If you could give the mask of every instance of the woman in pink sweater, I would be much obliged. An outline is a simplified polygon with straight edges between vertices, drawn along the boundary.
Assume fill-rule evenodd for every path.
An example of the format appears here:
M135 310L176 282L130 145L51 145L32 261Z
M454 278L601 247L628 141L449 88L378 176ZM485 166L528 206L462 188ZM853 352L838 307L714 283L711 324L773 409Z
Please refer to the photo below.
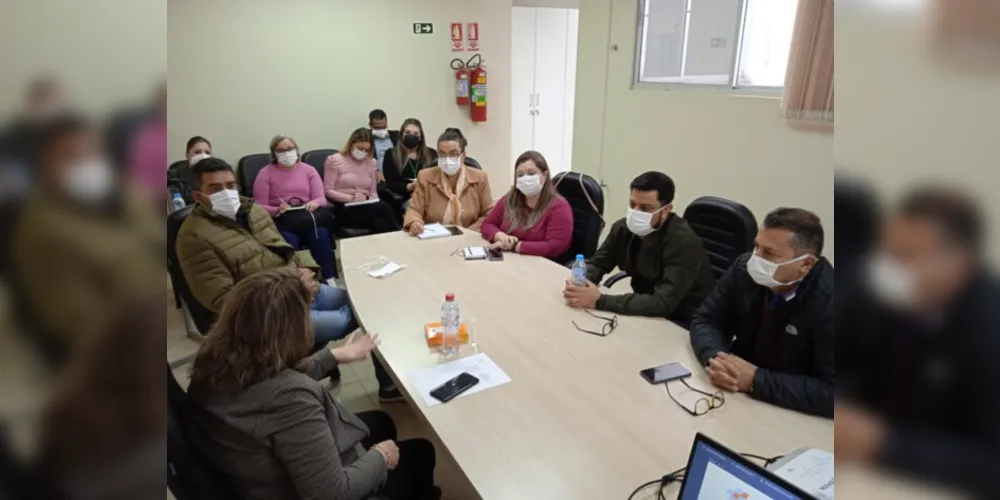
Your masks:
M569 249L573 235L573 215L569 203L555 191L547 163L542 155L535 151L527 151L518 157L515 163L515 184L505 196L495 206L482 224L481 232L483 237L492 243L492 247L523 254L541 256L555 260Z
M266 210L275 220L276 225L286 240L297 249L307 248L320 266L324 280L335 277L332 242L329 230L332 220L323 191L323 182L317 170L312 166L300 161L297 144L290 136L277 135L270 142L271 163L263 168L254 181L253 194L255 202Z
M337 222L342 227L368 230L376 234L399 230L400 226L389 204L379 200L377 192L377 164L372 152L372 136L369 128L359 128L353 131L344 147L337 153L328 157L324 165L324 185L326 198L333 203Z

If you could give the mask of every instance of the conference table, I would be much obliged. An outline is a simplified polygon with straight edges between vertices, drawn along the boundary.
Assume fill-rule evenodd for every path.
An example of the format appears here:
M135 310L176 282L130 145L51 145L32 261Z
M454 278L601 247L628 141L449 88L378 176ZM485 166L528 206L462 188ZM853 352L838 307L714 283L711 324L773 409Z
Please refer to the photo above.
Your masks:
M624 499L639 485L685 466L696 431L701 432L740 452L774 457L807 446L833 451L834 420L809 416L756 401L742 394L726 394L724 406L695 418L672 402L662 385L651 385L639 376L640 369L678 361L694 373L688 381L694 388L715 391L691 350L687 331L663 319L618 316L618 327L606 338L581 332L572 323L600 332L602 321L564 304L561 293L570 270L546 259L506 253L503 261L465 260L456 249L486 244L478 233L466 229L463 235L422 241L400 232L340 240L339 245L345 280L358 320L366 331L377 332L383 340L377 353L420 417L431 427L483 499ZM511 378L511 382L429 408L408 378L410 373L447 361L424 341L423 324L438 321L445 293L454 293L464 321L475 319L477 346L463 346L459 356L484 352ZM386 278L371 278L366 270L381 258L406 267ZM699 395L674 382L670 391L691 409ZM635 498L655 498L655 486ZM676 496L676 485L664 491Z

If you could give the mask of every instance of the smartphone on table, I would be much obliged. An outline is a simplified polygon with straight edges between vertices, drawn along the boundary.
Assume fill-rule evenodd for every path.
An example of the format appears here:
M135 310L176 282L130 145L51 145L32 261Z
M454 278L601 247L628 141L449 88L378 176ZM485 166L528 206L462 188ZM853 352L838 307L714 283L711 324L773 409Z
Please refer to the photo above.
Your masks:
M675 362L641 370L639 374L651 384L658 384L680 379L686 378L691 376L691 372L681 364Z
M463 233L461 229L457 226L447 226L446 228L451 234L455 236L462 235Z
M487 249L487 256L488 260L493 261L502 261L504 258L502 249L498 247L497 248L489 247Z
M430 391L430 395L443 403L448 402L464 392L470 389L479 383L478 378L466 372L462 373Z

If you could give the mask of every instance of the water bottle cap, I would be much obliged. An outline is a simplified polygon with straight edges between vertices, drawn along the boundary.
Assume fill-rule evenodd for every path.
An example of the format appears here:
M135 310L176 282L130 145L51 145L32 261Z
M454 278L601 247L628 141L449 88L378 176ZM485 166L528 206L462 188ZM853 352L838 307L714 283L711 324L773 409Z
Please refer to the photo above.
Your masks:
M453 302L454 300L454 294L452 293L447 293L445 297L446 302Z
M577 253L576 258L577 261L584 260L584 256L582 254L578 254Z
M181 198L181 193L177 192L176 191L173 195L173 198Z

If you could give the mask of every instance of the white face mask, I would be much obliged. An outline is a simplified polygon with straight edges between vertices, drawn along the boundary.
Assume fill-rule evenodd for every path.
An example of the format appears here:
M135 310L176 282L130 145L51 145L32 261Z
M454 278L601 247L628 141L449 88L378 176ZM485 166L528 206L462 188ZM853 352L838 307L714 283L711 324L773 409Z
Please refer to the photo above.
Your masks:
M453 176L459 172L461 165L461 158L441 158L438 164L441 169L445 174L449 176Z
M373 128L372 133L374 137L382 139L386 138L389 134L387 129L374 129Z
M189 166L193 166L203 159L210 158L211 156L210 154L206 153L200 153L193 156L189 159Z
M352 155L356 160L361 161L362 161L367 158L368 154L367 152L366 152L356 148L352 150Z
M789 285L802 280L797 280L785 283L776 280L774 276L778 268L784 265L802 261L810 255L805 254L796 258L780 263L774 263L763 258L754 253L747 262L747 271L751 278L759 285L770 288Z
M917 306L918 297L915 272L890 256L883 254L878 254L868 262L866 276L867 284L874 295L891 307L903 310L911 310Z
M69 167L63 174L63 189L72 197L80 201L93 203L105 200L110 194L114 186L114 175L109 165L100 156L82 160Z
M296 165L298 159L297 150L293 149L292 150L276 154L277 159L280 164L286 167L290 167Z
M516 178L515 187L523 194L526 196L533 196L539 193L542 189L543 185L541 181L541 176L537 174L533 175L527 175Z
M221 191L214 193L209 196L211 203L211 209L216 213L220 215L234 220L240 207L240 199L237 190L226 189Z
M667 206L663 206L655 212L649 213L629 208L627 213L626 224L629 230L638 236L642 237L651 233L656 230L652 226L652 218Z

